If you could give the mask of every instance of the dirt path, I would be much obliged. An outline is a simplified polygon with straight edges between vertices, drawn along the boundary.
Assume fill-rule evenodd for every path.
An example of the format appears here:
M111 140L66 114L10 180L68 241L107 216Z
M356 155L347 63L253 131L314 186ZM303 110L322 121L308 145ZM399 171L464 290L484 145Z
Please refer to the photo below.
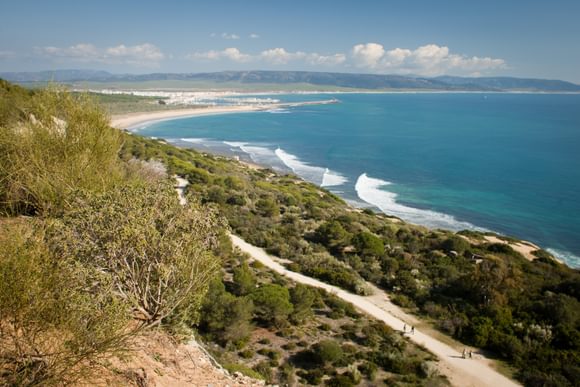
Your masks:
M237 236L231 234L231 239L234 245L271 269L297 282L324 289L349 302L363 312L384 322L393 329L401 331L404 325L418 320L414 317L409 315L390 302L386 294L378 288L374 288L375 294L367 297L355 295L337 287L322 282L307 276L288 270L262 249L247 243ZM407 335L410 340L424 347L437 356L440 361L440 371L448 377L453 385L462 387L477 386L488 386L499 387L520 385L495 371L492 367L491 361L478 354L474 359L463 359L461 353L443 342L425 333L415 329L415 333Z
M397 306L390 302L386 293L374 286L370 285L375 293L370 296L359 296L307 276L288 270L279 263L281 259L270 256L262 249L248 243L236 235L230 234L233 245L274 271L289 278L294 281L323 289L334 294L340 298L351 303L361 311L384 322L393 329L401 331L406 324L413 325L420 322L417 318L406 313ZM414 334L406 334L410 340L424 347L439 358L439 371L448 377L452 385L460 387L484 386L503 387L520 386L493 369L492 362L481 355L477 354L474 359L464 359L460 352L425 332L415 329ZM188 183L186 179L176 176L176 189L181 203L185 204L184 190Z

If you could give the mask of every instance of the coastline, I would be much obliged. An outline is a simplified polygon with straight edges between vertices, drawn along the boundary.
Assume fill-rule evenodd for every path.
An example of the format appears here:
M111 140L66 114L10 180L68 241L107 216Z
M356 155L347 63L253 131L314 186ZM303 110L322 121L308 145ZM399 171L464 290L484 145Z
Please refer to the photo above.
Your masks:
M112 127L125 130L135 130L135 127L161 121L200 116L261 111L291 107L314 105L322 105L338 103L339 101L335 99L299 102L263 104L256 104L225 106L212 106L176 109L159 111L129 113L117 115L112 115L110 123Z
M146 112L137 112L118 115L111 116L111 126L115 128L133 132L138 130L137 127L158 122L182 118L212 115L265 111L273 109L296 106L337 103L335 100L324 100L322 101L315 101L291 103L280 103L264 105L215 106L186 109L176 109L160 111ZM486 241L493 243L503 243L508 245L523 256L527 260L532 261L537 258L531 252L537 249L542 249L538 245L526 240L521 240L517 243L512 243L493 236ZM230 157L249 168L254 169L269 168L252 161L243 160L236 156L226 156ZM560 257L552 254L556 262L572 267ZM356 208L353 204L349 204L350 207ZM499 236L502 234L492 232Z
M185 118L198 116L248 112L265 110L279 107L279 104L266 106L256 105L224 106L217 106L181 109L176 109L160 111L146 112L139 112L116 115L111 116L111 126L118 129L129 130L138 126L151 123L180 118Z

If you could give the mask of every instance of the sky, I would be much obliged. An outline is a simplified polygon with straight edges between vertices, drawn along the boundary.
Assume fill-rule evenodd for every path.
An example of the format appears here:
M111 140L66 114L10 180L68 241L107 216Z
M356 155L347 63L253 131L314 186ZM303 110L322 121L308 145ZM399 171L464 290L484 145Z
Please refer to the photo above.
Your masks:
M190 1L182 0L134 1L0 0L0 72L69 69L92 69L120 73L183 72L204 72L228 70L296 70L436 76L443 75L479 76L509 76L560 79L580 83L580 0L460 0L351 0L282 0L222 0Z

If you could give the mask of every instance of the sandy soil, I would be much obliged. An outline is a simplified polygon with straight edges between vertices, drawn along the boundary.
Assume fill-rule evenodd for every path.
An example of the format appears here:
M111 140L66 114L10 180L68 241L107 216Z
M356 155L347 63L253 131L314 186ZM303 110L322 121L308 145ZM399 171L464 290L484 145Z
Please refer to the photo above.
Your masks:
M527 259L531 261L537 258L537 257L531 253L540 249L541 248L531 242L523 241L519 243L509 242L496 237L487 235L485 238L488 242L495 243L508 244L513 249L521 254Z
M166 334L159 331L151 331L135 339L132 345L133 351L127 359L112 359L109 364L101 369L96 380L91 380L90 386L135 386L200 387L215 386L213 387L264 386L265 382L246 377L238 373L230 376L222 369L216 366L194 340L187 343L177 343ZM78 383L79 386L84 386L89 384Z
M388 296L378 288L374 288L375 294L367 297L355 295L339 288L286 269L273 257L269 255L262 249L249 244L235 235L231 235L233 244L271 269L297 282L324 289L349 302L363 312L384 322L393 329L401 331L405 324L413 324L418 319L407 314L389 301ZM438 357L440 361L439 368L441 372L448 377L453 385L462 387L475 386L491 386L498 387L519 385L493 369L493 362L477 352L474 359L464 359L460 352L425 332L415 329L415 334L406 333L410 340L424 347ZM410 327L407 325L407 333Z
M252 105L245 105L241 106L225 106L205 107L186 109L169 110L149 112L140 112L118 115L114 115L111 119L111 126L120 129L129 129L142 124L179 118L207 115L257 111L265 109L267 107ZM268 109L276 108L276 105L267 105Z

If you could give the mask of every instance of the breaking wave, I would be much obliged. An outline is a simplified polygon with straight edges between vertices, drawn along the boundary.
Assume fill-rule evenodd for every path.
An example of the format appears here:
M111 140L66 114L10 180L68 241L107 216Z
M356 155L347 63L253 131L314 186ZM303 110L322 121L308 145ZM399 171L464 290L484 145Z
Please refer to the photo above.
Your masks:
M275 153L280 160L297 175L308 181L323 187L342 185L348 181L347 178L338 173L325 168L310 165L307 163L302 161L296 156L286 152L280 148L279 148L274 151Z
M547 251L553 255L558 259L564 262L569 266L575 268L580 268L580 257L573 254L573 253L566 251L558 249L551 248L547 248L546 251Z
M457 231L465 229L480 230L484 230L470 223L458 220L452 216L434 211L430 210L426 210L410 207L396 202L397 194L392 192L386 191L380 188L390 185L392 183L379 179L369 177L364 173L359 176L355 185L355 189L360 199L378 208L386 214L393 215L411 223L419 224L432 228L439 228Z

